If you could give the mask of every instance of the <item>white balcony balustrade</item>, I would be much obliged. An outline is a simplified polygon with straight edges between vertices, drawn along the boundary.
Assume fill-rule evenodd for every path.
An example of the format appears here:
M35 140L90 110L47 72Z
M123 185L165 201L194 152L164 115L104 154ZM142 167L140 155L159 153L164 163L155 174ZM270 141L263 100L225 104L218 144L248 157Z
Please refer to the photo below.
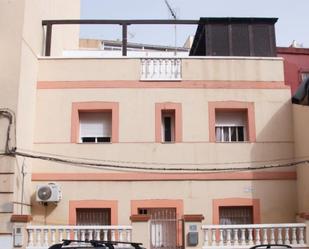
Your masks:
M26 228L28 236L27 249L46 249L50 246L56 243L61 243L63 239L84 240L106 240L126 242L131 242L132 228L131 226L48 226L39 226L31 225ZM123 244L119 244L118 246L115 246L120 248L124 246Z
M145 59L141 59L141 80L157 81L177 81L181 80L181 59L167 58L149 58Z
M268 244L283 244L290 245L293 247L305 247L306 245L304 234L306 225L301 223L296 223L294 224L264 224L242 225L203 225L202 227L204 234L204 240L203 249L214 248L247 248L251 247L255 245Z

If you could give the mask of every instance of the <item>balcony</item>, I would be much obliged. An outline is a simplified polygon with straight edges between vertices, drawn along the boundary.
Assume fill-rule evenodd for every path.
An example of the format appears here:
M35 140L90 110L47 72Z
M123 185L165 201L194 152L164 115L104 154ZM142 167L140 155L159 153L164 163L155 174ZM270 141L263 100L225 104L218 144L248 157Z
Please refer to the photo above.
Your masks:
M151 58L146 59L141 59L141 78L139 78L143 81L180 81L182 76L181 69L181 59L161 58Z
M284 78L283 71L283 60L279 58L233 57L181 57L143 58L121 57L110 58L76 57L72 58L64 57L60 58L56 57L41 57L39 60L39 68L38 81L45 82L75 82L80 81L87 82L90 87L91 81L110 82L113 86L117 85L121 86L121 82L125 81L130 83L141 81L182 81L181 84L178 82L173 82L183 86L187 82L196 81L196 86L204 87L205 81L216 82L216 87L227 87L229 82L238 82L240 85L245 82L254 84L259 81L261 86L266 84L270 86L283 85ZM139 85L143 85L143 82L139 82Z
M162 51L163 47L153 49L149 48L151 52L148 54L143 46L135 44L128 43L128 27L135 25L190 25L193 27L201 24L199 20L44 20L42 23L45 37L44 38L45 44L42 50L44 55L39 62L39 81L115 81L149 81L215 81L219 83L224 83L232 81L249 82L263 82L269 85L272 83L279 83L283 85L284 80L283 69L283 59L275 57L275 54L268 54L263 57L263 55L252 53L240 56L234 56L238 53L228 53L221 56L212 56L214 53L204 53L198 56L194 53L188 56L188 48L185 56L181 52L184 47L175 48L172 52L171 47ZM93 50L85 49L87 50L80 49L78 31L79 25L117 25L122 27L122 38L118 48L116 57L112 50L107 50L102 53L101 46L97 47ZM66 41L71 41L64 46L61 41L65 38ZM221 21L229 22L232 20L223 18ZM247 21L251 23L252 19L240 20L235 21ZM209 21L214 22L219 20L210 18ZM171 84L172 88L178 83ZM68 37L72 33L75 37ZM68 28L71 32L66 32ZM201 87L205 87L202 82ZM52 30L56 27L55 32ZM275 20L267 20L272 22Z
M126 242L131 242L132 228L131 226L54 226L50 225L42 226L28 225L26 229L28 236L27 249L46 249L50 246L54 244L62 242L63 239L86 240L106 240ZM120 244L115 247L124 247Z
M208 249L231 248L249 248L255 245L268 244L282 244L289 245L293 247L302 248L308 247L307 240L305 235L307 231L306 224L302 223L290 223L288 224L263 224L241 225L202 225L202 229L198 231L203 239L201 249ZM42 226L30 225L26 227L28 237L26 249L47 249L51 244L60 243L63 239L84 240L106 240L126 242L131 242L132 236L132 226L57 226L50 225ZM138 242L143 242L145 247L148 241L142 241L146 239L140 235L136 234ZM124 244L118 244L115 248L123 248ZM150 232L147 221L144 228ZM145 237L149 239L151 235ZM200 247L195 248L199 249Z
M203 225L202 229L204 233L204 238L203 249L216 248L249 248L255 245L268 244L284 244L289 245L293 247L307 247L304 234L305 234L306 224L300 223L296 223L292 224L264 224L242 225Z

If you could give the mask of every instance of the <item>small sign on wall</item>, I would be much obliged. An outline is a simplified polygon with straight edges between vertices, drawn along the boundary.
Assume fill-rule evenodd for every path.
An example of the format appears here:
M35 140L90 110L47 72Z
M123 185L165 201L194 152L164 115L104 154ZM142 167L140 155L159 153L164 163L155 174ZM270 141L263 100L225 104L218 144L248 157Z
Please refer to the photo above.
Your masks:
M197 225L189 225L189 230L190 232L194 232L197 231Z

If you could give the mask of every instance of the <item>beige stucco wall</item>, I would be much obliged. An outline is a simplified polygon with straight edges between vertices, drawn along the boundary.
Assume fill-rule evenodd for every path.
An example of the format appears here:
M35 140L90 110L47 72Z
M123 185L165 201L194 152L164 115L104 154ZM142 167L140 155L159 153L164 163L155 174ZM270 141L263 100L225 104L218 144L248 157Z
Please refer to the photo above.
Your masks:
M195 58L191 59L187 58L182 59L182 80L189 80L232 81L250 81L283 82L283 61L279 58L238 58L231 59L226 57L221 58L205 57L203 59L199 58ZM88 58L72 59L40 58L40 68L38 76L38 81L80 81L103 80L139 80L141 71L140 59L132 58L112 58L108 59Z
M17 108L16 114L17 118L16 128L17 138L17 148L22 149L32 149L34 133L35 112L36 98L36 85L38 70L38 58L42 53L42 43L44 40L44 34L41 21L45 19L79 17L79 5L74 1L52 1L26 0L24 6L24 18L20 20L23 27L20 40L21 48L21 53L19 59L20 66L18 83L19 85L18 89ZM24 197L23 202L30 205L30 195L28 185L30 184L31 160L29 159L17 158L16 165L14 187L14 198L15 202L22 202L22 167L24 167L24 171L29 173L25 175ZM56 50L62 51L68 43L77 47L78 41L78 29L75 28L75 36L70 37L71 33L67 30L62 30L60 33L55 30L53 38ZM14 213L21 213L22 208L21 205L14 205ZM29 206L24 206L22 211L30 213ZM65 43L62 41L70 41Z
M9 2L5 1L0 1L0 27L1 33L0 52L1 56L0 61L0 67L1 71L0 80L1 84L0 99L0 108L10 108L15 114L17 110L18 100L17 102L19 83L20 71L21 42L22 31L23 27L22 22L24 15L24 11L25 1L13 1ZM6 213L1 213L0 218L0 233L7 233L11 232L11 225L9 221L11 214L14 210L12 201L14 200L14 173L16 164L14 158L5 158L5 157L0 160L0 170L1 186L0 201L1 211ZM2 153L5 148L6 133L8 125L8 122L5 118L1 117L0 126L0 142L1 140L0 149ZM12 130L14 131L15 127L14 125ZM12 136L14 136L14 132L12 132Z
M239 161L249 162L259 160L271 160L293 157L293 135L291 105L289 101L289 90L263 90L193 89L74 89L44 90L38 90L37 99L35 143L34 147L36 151L49 152L56 154L65 154L69 156L80 156L101 159L138 161L171 162L193 163ZM112 101L119 102L119 143L109 144L70 144L71 128L71 114L72 102L82 102L85 101ZM255 107L256 135L257 143L209 143L209 128L208 101L223 101L227 100L254 102ZM166 102L168 101L182 103L183 142L175 144L161 144L155 143L155 103ZM46 163L36 163L35 171L59 171L59 169L45 167ZM69 170L69 166L62 170Z
M129 218L131 214L130 205L130 200L173 199L183 200L184 210L184 214L203 214L205 217L204 224L212 224L212 217L213 213L212 206L213 199L228 198L254 198L260 200L262 223L277 223L294 222L296 206L296 181L193 181L162 181L160 182L59 182L63 192L63 199L55 206L51 204L47 208L47 216L44 215L45 207L33 201L32 213L34 218L34 223L43 224L45 219L46 224L67 224L69 216L69 200L118 200L118 223L123 225L131 223ZM33 182L32 187L33 192L36 185L42 182ZM246 191L249 187L253 192Z
M210 57L207 59L187 59L183 60L182 66L183 72L182 80L217 80L240 81L284 81L283 69L283 60L279 58L239 58L235 57L225 58L216 58Z
M63 13L63 8L68 9L70 13L75 13L74 17L79 16L79 4L74 1L75 7L70 7L73 1L57 1L47 0L43 1L39 0L11 0L11 1L0 1L0 32L1 36L0 49L0 67L1 71L0 80L1 84L0 101L0 108L8 108L15 114L16 120L12 127L12 138L11 145L21 148L30 149L33 143L33 132L34 124L36 83L38 70L38 64L37 57L42 54L42 47L43 35L41 19L56 17L49 13L51 9L59 14L59 7ZM30 192L28 186L30 183L30 160L24 160L20 158L11 158L2 157L0 161L0 177L4 178L1 182L1 190L9 188L9 193L0 194L0 203L1 211L6 213L1 214L0 225L0 233L10 233L12 227L9 221L12 213L21 214L21 205L15 202L21 202L21 167L24 162L26 174L24 203L30 204ZM5 142L6 130L8 124L6 120L1 119L0 126L0 151L3 152ZM30 213L29 207L25 206L23 210L24 213ZM17 144L15 144L15 131L17 135ZM75 42L78 45L78 36Z
M35 151L76 158L88 158L106 160L167 163L216 163L262 161L290 158L294 156L294 142L290 90L286 88L276 89L190 89L160 88L151 88L38 89L34 146ZM184 199L184 212L188 214L203 214L206 218L205 223L212 224L212 200L219 198L260 198L262 223L281 222L294 222L296 207L296 180L243 181L171 181L149 182L115 182L93 181L89 182L63 181L59 182L63 190L64 199L56 206L49 206L46 219L47 224L68 224L68 200L119 200L119 224L130 224L130 200L147 199ZM139 80L140 66L138 59L40 59L38 81L89 81L112 80ZM236 81L266 81L270 84L283 81L282 61L277 59L261 60L255 59L241 60L207 59L182 60L183 79L188 80L222 81L227 80ZM70 139L71 133L71 110L73 102L87 102L91 101L119 102L119 143L107 144L72 144ZM254 103L256 133L257 143L209 143L209 122L208 101L242 101ZM155 143L155 103L173 102L182 104L183 143L167 144ZM36 160L33 164L33 173L65 173L112 172L107 170L92 169ZM44 222L44 209L32 199L34 222L39 223ZM32 192L40 182L32 181ZM249 164L235 163L234 168ZM294 170L290 168L281 170Z
M295 155L296 161L307 160L309 153L309 133L307 130L309 119L309 106L293 105L294 128L295 142ZM297 173L298 207L298 213L309 213L309 172L308 163L304 163L297 167Z

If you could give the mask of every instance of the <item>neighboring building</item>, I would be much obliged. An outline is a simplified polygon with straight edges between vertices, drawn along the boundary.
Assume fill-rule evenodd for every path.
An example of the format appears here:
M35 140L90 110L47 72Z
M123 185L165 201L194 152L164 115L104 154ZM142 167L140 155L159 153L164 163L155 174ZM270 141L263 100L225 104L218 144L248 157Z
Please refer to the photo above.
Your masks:
M89 39L79 39L79 48L74 50L67 50L63 51L63 56L72 57L107 57L122 56L122 41L105 40ZM163 57L184 56L188 56L190 48L188 47L177 47L157 45L145 44L136 43L128 42L127 47L128 52L127 55L131 57ZM190 38L186 42L185 46L189 46Z
M294 223L307 217L307 196L302 188L307 186L305 174L299 182L296 167L285 167L253 170L254 167L293 163L296 156L306 156L299 138L298 121L293 118L290 88L284 84L283 59L276 56L273 18L201 18L189 57L116 57L110 58L62 57L64 51L78 48L78 33L75 26L64 27L53 24L51 34L47 23L46 38L42 32L41 21L45 19L78 18L79 8L74 1L48 1L52 14L40 3L21 0L0 4L0 14L16 17L13 28L0 22L1 31L6 38L0 48L4 55L0 60L0 67L5 74L0 76L1 90L0 101L2 109L0 114L4 117L17 116L12 124L7 145L7 128L10 120L0 124L3 149L8 153L0 159L2 189L0 193L1 220L0 225L0 242L11 249L12 237L16 246L21 231L24 237L23 248L45 248L63 238L129 240L142 241L147 248L183 248L190 245L196 248L248 247L261 243L283 243L306 247L305 233L309 236L305 223ZM41 56L43 37L47 44L52 33L51 49L44 47L43 52L52 56ZM53 13L67 13L54 17ZM210 35L205 40L205 31ZM198 232L198 241L193 238Z
M308 77L309 77L309 49L307 48L300 48L290 47L286 48L280 47L277 50L278 56L283 57L284 59L285 81L287 85L291 86L292 94L293 95L299 86L302 81Z
M8 152L8 149L12 150L16 147L31 150L33 149L35 129L36 95L36 86L39 68L39 62L38 58L42 53L42 46L44 38L44 33L42 27L42 19L51 18L51 19L64 18L80 18L80 7L78 1L72 0L48 0L42 1L12 0L12 1L0 1L0 31L1 35L0 48L0 67L1 71L0 78L0 137L1 145L0 149L1 153ZM31 209L30 196L34 193L30 187L31 177L31 166L30 159L24 159L20 157L0 156L0 247L4 249L8 248L12 248L12 235L14 224L20 224L12 222L21 221L26 221L29 216L22 216L23 220L20 217L11 219L13 214L31 214ZM79 31L77 27L62 27L61 30L54 30L53 35L53 52L57 55L62 55L62 49L78 48L78 41ZM8 127L11 122L10 131L8 133ZM7 138L8 134L10 139L7 144ZM24 234L24 239L26 239L26 234Z

